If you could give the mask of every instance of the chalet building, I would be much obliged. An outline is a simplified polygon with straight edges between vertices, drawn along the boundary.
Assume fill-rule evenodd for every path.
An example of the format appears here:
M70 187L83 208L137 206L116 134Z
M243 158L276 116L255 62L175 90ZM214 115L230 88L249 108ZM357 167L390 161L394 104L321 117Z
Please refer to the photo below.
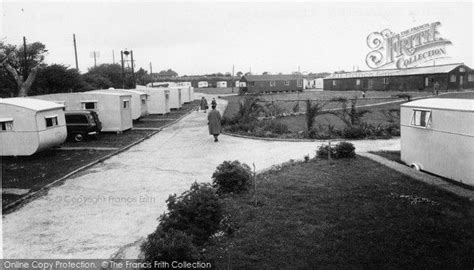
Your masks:
M303 76L298 74L292 74L290 75L249 75L243 76L240 80L241 83L245 83L245 86L240 88L241 93L258 93L273 92L296 91L303 91L304 86L303 81Z
M392 69L339 73L335 73L330 75L324 79L324 90L363 90L398 91L415 91L420 90L433 91L435 83L439 83L439 90L456 90L470 88L474 88L474 70L461 63L456 64L452 64L400 69Z

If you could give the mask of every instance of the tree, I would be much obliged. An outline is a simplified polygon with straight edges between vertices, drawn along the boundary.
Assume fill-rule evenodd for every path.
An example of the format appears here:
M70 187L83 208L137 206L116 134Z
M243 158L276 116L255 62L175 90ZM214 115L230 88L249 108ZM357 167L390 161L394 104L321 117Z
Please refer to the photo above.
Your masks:
M91 83L94 88L102 88L106 85L111 85L107 87L122 88L123 86L122 69L119 64L102 64L96 67L89 68L87 73L85 74L85 78L87 82ZM126 72L127 74L130 72Z
M147 73L147 71L142 68L140 68L135 74L135 76L137 84L141 85L145 85L153 81L151 76Z
M27 96L29 91L44 60L45 55L47 52L45 45L39 42L30 43L26 45L26 55L25 53L24 46L21 45L17 46L5 43L0 41L0 65L9 75L10 80L16 85L17 91L17 96L23 97Z
M157 75L160 77L177 77L178 75L179 74L171 69L167 69L169 70L164 70L160 71Z
M263 75L268 75L269 73L270 72L266 72L266 71L261 74Z
M31 93L38 94L60 93L67 92L75 92L83 90L88 90L88 86L84 81L82 77L76 69L71 69L64 65L57 64L53 64L42 68L38 71L37 77L31 88Z
M235 74L239 77L241 77L243 74L243 72L239 71Z

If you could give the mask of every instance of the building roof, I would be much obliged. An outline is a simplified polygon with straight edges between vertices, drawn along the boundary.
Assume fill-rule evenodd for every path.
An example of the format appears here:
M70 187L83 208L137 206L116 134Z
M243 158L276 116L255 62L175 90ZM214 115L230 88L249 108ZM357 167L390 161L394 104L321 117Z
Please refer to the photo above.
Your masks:
M361 71L342 73L333 73L324 79L344 79L348 78L371 77L376 77L399 76L417 75L424 74L433 74L448 73L458 67L463 65L463 63L457 63L455 64L450 64L434 66L416 67L412 68L400 69L386 69L365 71Z
M289 80L293 80L302 79L303 77L302 75L296 74L282 74L278 75L247 75L243 76L247 82L252 81L272 81Z
M56 109L60 109L64 108L64 105L56 103L55 102L29 98L18 97L16 98L12 98L0 99L0 104L6 104L14 106L22 107L30 110L37 111L42 111Z
M405 103L400 106L405 107L411 107L431 109L441 109L461 111L469 111L474 112L474 99L461 99L439 98L427 98Z

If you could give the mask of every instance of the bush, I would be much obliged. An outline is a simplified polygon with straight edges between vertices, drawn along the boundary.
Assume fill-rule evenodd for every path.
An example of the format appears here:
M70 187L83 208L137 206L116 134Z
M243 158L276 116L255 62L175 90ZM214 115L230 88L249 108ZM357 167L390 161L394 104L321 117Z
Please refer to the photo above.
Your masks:
M364 138L366 137L366 133L364 127L360 126L347 126L342 132L342 137L348 139L359 139Z
M317 149L316 154L319 158L327 159L329 151L331 152L331 157L335 159L346 158L350 158L355 157L355 148L353 144L348 142L341 142L333 146L329 147L329 145L322 145Z
M324 158L322 159L327 159L329 151L331 151L331 157L334 158L336 154L335 149L334 147L329 147L329 145L322 145L317 149L316 153L317 157Z
M213 181L213 185L217 190L218 193L232 193L230 192L240 193L248 190L251 184L251 177L252 175L250 167L246 164L242 164L238 161L225 161L218 166L212 176Z
M282 123L274 121L270 121L264 126L264 130L267 131L271 131L272 133L279 134L285 134L289 132L288 126Z
M141 250L144 255L144 260L152 264L156 261L164 261L168 262L177 261L198 261L200 258L198 250L192 241L192 237L183 232L171 229L167 231L165 231L159 226L154 233L150 234L141 246Z
M355 157L355 148L353 144L348 142L341 142L335 146L335 158L350 158Z
M189 190L178 197L175 195L171 195L166 202L169 212L160 217L161 224L163 231L167 232L173 230L183 231L193 238L193 242L197 245L201 245L213 234L219 229L219 223L223 215L223 208L222 203L215 191L209 184L202 184L194 183Z

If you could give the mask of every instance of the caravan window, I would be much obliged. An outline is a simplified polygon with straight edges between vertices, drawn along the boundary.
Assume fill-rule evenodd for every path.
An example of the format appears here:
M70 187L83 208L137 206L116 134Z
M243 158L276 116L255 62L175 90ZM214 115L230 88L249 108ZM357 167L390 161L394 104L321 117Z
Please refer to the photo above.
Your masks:
M303 81L301 80L297 80L297 87L302 87Z
M123 108L125 109L129 107L129 103L130 101L129 100L125 100L124 102L123 100Z
M82 109L87 110L93 110L97 109L97 102L82 102Z
M270 81L270 86L272 87L276 86L276 82L274 81Z
M357 79L356 81L356 85L359 86L361 81L359 80L361 79Z
M451 75L450 78L450 82L456 82L456 75Z
M474 74L468 74L468 81L473 82L474 80Z
M51 116L49 117L45 117L46 125L46 127L50 127L57 126L58 124L58 120L57 116Z
M5 131L12 131L13 129L13 120L11 119L6 119L4 120L0 119L0 132Z
M411 124L414 126L425 127L429 127L431 120L431 111L421 110L414 110L413 113Z
M284 83L285 86L289 86L290 84L291 83L287 80L285 80Z
M141 101L142 105L145 105L146 103L146 98L143 98Z

